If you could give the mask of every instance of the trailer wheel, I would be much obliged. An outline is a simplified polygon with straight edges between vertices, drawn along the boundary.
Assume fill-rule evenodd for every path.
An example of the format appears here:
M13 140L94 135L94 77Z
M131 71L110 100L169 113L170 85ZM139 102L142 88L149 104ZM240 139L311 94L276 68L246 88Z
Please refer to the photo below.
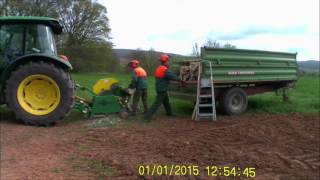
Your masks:
M242 113L246 110L248 102L246 93L245 92L243 89L236 87L234 88L228 89L223 95L221 103L224 113L228 115L238 115Z
M28 64L20 66L17 70L13 72L7 82L6 89L6 101L10 109L13 110L17 118L21 120L26 124L33 125L42 125L46 126L54 124L67 115L70 111L73 105L74 95L74 87L70 75L62 69L52 64L41 62L33 62Z

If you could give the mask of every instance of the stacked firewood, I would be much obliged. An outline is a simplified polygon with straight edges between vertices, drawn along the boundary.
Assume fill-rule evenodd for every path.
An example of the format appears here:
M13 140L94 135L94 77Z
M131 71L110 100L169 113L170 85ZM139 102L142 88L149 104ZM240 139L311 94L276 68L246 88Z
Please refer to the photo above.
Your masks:
M180 78L185 81L197 81L198 76L200 67L200 62L186 62L185 64L180 67Z

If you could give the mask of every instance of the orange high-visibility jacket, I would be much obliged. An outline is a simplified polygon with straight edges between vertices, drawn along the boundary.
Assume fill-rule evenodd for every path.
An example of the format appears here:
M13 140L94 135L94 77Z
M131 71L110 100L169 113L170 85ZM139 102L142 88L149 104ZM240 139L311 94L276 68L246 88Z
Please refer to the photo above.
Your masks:
M156 91L158 92L162 92L167 91L170 81L177 81L180 79L168 69L169 68L163 65L159 65L155 72L156 82Z
M132 80L129 86L129 88L142 89L146 89L147 87L147 74L145 70L141 67L136 67L138 68L133 69L131 76L132 76Z

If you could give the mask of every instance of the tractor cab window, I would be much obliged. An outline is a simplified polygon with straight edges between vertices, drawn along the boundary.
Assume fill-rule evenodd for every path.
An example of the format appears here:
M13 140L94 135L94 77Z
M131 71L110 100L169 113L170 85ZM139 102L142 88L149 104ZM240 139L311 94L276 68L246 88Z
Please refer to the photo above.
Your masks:
M25 54L42 53L50 55L56 55L56 51L53 33L50 27L43 25L30 25L26 26L26 37L25 50Z
M13 59L19 56L23 55L23 27L20 25L1 25L0 34L0 56L5 59Z

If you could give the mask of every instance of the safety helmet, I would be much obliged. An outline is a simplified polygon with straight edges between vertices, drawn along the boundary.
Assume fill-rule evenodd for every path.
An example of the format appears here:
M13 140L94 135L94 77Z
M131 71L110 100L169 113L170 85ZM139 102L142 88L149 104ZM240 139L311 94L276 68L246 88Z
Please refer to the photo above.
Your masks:
M165 62L169 61L169 56L166 54L162 54L159 59L160 61L164 63Z
M135 59L134 59L130 61L129 65L132 67L137 67L139 65L139 61Z

